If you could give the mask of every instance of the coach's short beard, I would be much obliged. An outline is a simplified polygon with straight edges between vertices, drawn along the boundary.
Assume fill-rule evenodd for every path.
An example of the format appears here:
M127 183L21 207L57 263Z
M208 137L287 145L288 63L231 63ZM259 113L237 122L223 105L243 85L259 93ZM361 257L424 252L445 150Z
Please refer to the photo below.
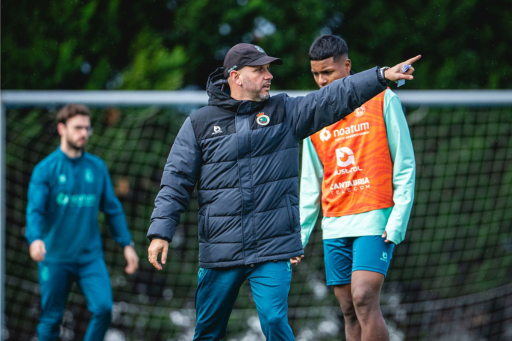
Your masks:
M270 96L269 92L263 93L262 92L262 88L258 88L254 83L246 81L244 84L247 93L250 93L251 100L256 102L260 102L264 101L270 97Z
M260 101L263 101L269 98L270 97L270 93L269 92L263 93L260 92L258 93Z
M77 144L72 141L68 139L67 138L67 142L68 146L76 151L82 151L84 148L86 143L85 142L83 146L81 146L81 147L77 145Z
M270 97L270 96L269 92L263 93L262 93L261 89L258 91L256 91L252 92L251 96L250 96L252 101L259 102L260 102L264 101Z

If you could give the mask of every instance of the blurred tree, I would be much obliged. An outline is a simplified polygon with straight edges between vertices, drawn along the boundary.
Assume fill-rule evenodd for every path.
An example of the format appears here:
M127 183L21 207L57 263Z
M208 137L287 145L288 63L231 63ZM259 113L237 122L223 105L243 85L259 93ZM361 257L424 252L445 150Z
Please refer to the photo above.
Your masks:
M462 89L467 88L509 88L512 66L507 59L512 51L509 43L512 39L512 6L504 6L502 1L496 1L400 0L389 3L381 0L366 1L302 0L276 2L268 0L170 0L162 1L140 0L104 0L53 2L29 0L7 0L2 2L4 17L2 31L2 87L8 89L155 89L204 88L208 74L222 64L222 60L229 47L241 41L259 44L270 54L284 58L285 65L273 68L276 87L292 89L316 89L309 72L308 49L314 39L323 33L338 34L347 40L354 69L358 71L377 65L390 65L420 53L424 56L417 68L417 81L408 84L408 88Z

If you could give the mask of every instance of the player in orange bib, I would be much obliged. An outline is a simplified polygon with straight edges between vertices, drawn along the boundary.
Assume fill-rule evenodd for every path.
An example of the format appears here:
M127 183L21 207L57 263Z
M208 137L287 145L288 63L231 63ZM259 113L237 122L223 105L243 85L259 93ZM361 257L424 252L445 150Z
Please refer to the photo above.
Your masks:
M304 141L300 196L300 210L303 246L305 247L318 217L321 205L323 213L322 225L327 286L332 286L344 315L346 340L389 340L389 334L380 309L380 291L388 269L394 247L404 239L414 197L415 162L413 148L407 124L399 99L391 90L387 89L358 108L344 119L312 135ZM348 58L348 49L344 39L331 35L324 35L313 42L309 54L313 76L320 88L351 74L351 62Z

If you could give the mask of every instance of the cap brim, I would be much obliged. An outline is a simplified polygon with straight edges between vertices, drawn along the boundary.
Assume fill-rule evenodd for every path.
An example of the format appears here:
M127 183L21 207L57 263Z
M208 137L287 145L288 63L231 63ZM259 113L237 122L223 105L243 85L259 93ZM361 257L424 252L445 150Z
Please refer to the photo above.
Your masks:
M259 58L245 65L248 66L259 66L269 64L283 65L283 61L279 58L272 57L268 56L264 56L264 57Z

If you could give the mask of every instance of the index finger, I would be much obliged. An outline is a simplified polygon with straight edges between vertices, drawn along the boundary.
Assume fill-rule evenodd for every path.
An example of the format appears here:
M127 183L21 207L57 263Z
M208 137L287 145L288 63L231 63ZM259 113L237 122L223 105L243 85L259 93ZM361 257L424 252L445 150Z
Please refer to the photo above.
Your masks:
M406 61L405 64L409 64L409 65L415 62L421 58L421 55L419 55L417 56L412 58Z
M161 260L162 264L165 264L167 260L168 248L168 246L164 246L163 250L162 251Z

